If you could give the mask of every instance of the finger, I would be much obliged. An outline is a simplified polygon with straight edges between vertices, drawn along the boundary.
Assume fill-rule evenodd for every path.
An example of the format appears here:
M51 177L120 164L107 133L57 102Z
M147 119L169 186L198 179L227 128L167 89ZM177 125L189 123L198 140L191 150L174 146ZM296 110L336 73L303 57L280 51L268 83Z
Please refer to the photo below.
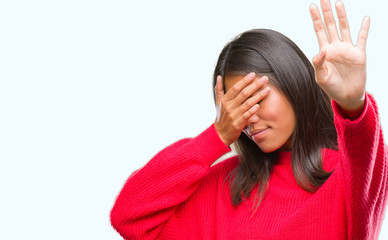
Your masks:
M321 0L321 7L325 23L326 27L330 40L330 42L336 41L340 40L339 39L338 33L334 17L332 11L330 3L330 0Z
M237 108L237 115L241 115L245 114L245 112L252 108L252 106L256 105L267 96L271 89L268 87L267 87L261 91L257 94L254 95L248 99L242 104ZM246 120L248 120L247 118Z
M243 117L239 120L239 124L241 124L241 126L246 126L250 118L251 119L254 115L259 109L259 105L258 104L254 104L249 110L245 111L245 113L241 116Z
M320 13L318 8L315 4L311 4L310 7L310 14L312 18L313 24L316 34L320 49L322 49L327 43L328 45L328 40L325 28L322 21Z
M215 94L216 92L216 104L218 105L221 101L222 97L223 99L224 93L222 80L222 76L218 75L216 79Z
M241 91L255 79L256 75L254 72L250 72L252 73L247 74L243 79L239 81L230 88L227 92L224 97L225 100L228 101L235 98Z
M335 6L339 22L339 26L341 34L342 40L345 42L352 42L349 28L349 24L347 18L346 12L343 4L341 1L337 1Z
M233 106L237 106L240 105L256 92L265 84L268 82L268 77L266 76L264 76L259 79L254 81L243 89L241 91L236 97L233 102Z
M363 19L362 25L358 38L357 47L363 50L367 49L366 48L366 44L369 30L370 26L370 17L368 16Z
M313 62L316 78L317 82L321 82L326 79L327 74L327 70L325 68L324 63L326 56L326 51L324 48L319 54L313 58Z

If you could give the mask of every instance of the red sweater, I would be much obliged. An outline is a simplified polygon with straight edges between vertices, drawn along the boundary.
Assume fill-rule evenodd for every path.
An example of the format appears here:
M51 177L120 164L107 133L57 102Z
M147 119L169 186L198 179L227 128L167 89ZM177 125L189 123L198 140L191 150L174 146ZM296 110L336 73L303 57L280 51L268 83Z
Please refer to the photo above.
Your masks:
M111 221L114 228L126 239L260 239L373 239L377 239L381 228L387 201L388 162L387 153L378 116L376 103L368 93L363 113L354 122L345 118L337 104L333 102L335 124L338 135L338 151L324 149L323 167L327 171L335 170L325 183L314 193L307 192L298 185L292 173L290 152L279 152L280 160L271 173L267 194L254 215L251 209L257 186L252 192L251 197L236 207L232 205L228 181L223 185L225 176L239 164L237 155L215 165L211 166L218 158L231 150L219 138L213 125L196 137L179 141L162 150L142 168L131 175L118 196L111 212Z

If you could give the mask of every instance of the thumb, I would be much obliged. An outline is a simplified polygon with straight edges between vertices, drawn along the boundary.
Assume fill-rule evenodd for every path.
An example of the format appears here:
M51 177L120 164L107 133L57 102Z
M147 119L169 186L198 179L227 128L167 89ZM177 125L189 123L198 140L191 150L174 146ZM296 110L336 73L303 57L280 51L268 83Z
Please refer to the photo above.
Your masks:
M318 55L313 58L313 63L315 71L316 79L318 83L323 81L326 77L327 76L327 72L325 68L324 64L326 57L326 50L324 49L322 49Z
M218 75L216 79L215 93L216 97L216 104L220 103L224 94L222 79L222 76Z

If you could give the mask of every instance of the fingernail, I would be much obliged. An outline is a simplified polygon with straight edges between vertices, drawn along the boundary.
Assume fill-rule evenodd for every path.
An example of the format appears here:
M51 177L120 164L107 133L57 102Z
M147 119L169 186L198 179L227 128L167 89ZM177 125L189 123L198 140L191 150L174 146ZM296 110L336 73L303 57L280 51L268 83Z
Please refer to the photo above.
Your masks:
M247 77L249 78L247 79L251 79L255 78L255 74L256 73L252 72L250 73L249 73Z
M325 53L325 51L327 50L324 49L320 50L319 57L320 58L322 58Z
M262 91L265 93L269 93L270 90L272 90L268 87L267 87Z
M261 78L260 81L262 83L266 83L268 80L269 79L265 76Z
M342 2L343 1L338 1L335 3L337 6L344 5Z

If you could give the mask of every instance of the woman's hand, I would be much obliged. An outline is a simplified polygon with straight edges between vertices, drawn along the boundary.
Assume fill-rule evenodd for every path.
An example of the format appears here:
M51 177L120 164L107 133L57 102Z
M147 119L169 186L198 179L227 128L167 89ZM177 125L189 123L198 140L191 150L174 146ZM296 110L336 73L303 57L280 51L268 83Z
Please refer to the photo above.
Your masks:
M349 27L343 3L339 1L335 5L339 22L339 26L342 39L340 38L330 4L330 0L321 0L321 6L325 24L322 22L318 7L313 4L309 7L320 49L320 53L312 59L313 61L317 82L327 95L339 104L344 111L348 113L360 113L364 109L366 78L366 44L370 22L369 16L364 18L361 29L359 33L357 45L354 46L351 39ZM325 30L325 25L328 33L328 37Z
M259 107L258 102L262 100L269 92L271 88L267 87L255 94L264 84L268 82L268 77L264 76L257 79L255 73L250 73L231 87L224 95L223 85L221 76L217 76L217 82L215 87L216 97L217 118L214 124L217 132L222 141L228 146L237 140L243 130L247 125L251 118L258 118L254 114L258 111Z

